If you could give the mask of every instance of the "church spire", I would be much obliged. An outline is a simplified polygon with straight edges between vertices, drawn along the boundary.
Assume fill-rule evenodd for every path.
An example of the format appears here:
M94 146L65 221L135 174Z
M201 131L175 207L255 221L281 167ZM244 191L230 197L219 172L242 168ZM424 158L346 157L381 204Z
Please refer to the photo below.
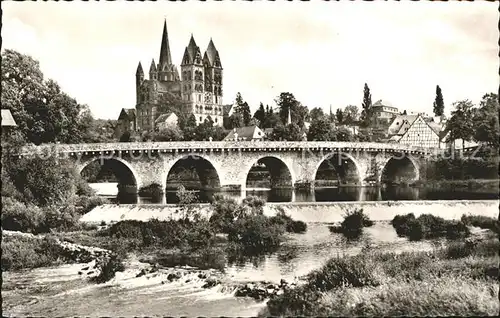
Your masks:
M139 62L136 72L136 76L144 75L143 69L141 63L142 62Z
M161 47L159 62L160 68L162 68L165 62L168 66L172 64L171 54L169 45L167 27L166 20L165 18L163 32L162 36Z

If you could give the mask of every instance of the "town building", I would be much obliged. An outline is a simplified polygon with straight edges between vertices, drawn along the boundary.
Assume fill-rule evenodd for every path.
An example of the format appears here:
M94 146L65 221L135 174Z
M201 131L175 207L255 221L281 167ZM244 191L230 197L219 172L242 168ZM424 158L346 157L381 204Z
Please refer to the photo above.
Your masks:
M373 104L372 107L373 115L376 121L382 123L380 122L384 122L389 123L397 114L398 116L398 108L393 106L392 105L392 104L386 101L383 100L379 100Z
M7 141L6 137L10 135L17 126L17 124L14 119L9 109L1 109L1 125L2 133L1 137L2 145L6 139Z
M119 138L126 132L132 133L133 132L137 130L136 125L136 110L132 108L128 109L124 108L123 107L118 118L114 133L115 137L115 138Z
M266 135L260 128L255 125L251 126L236 128L229 132L229 133L224 139L224 141L261 141L265 139Z
M178 117L175 113L171 112L160 115L155 122L155 126L156 130L160 131L169 128L177 127L178 123Z
M195 115L197 124L203 123L206 118L210 116L215 125L223 126L223 107L222 103L223 89L222 81L223 70L219 53L211 39L203 56L192 34L183 56L179 69L173 62L170 48L166 22L165 20L162 36L158 64L152 59L149 70L149 78L145 79L145 74L140 61L136 72L136 92L135 123L137 131L150 131L155 129L156 119L163 114L159 107L166 99L179 101L184 111Z
M416 146L434 148L442 148L442 124L435 122L431 119L426 119L420 115L397 115L389 126L388 133L390 137L389 141L405 144L412 146Z

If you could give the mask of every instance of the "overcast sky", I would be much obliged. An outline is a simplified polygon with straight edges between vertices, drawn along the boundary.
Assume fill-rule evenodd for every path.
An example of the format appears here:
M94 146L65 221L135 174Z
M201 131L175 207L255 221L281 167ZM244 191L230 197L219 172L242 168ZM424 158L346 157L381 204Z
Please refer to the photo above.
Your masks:
M147 74L152 57L158 62L163 21L166 16L173 63L179 66L192 32L203 55L211 36L219 52L224 70L224 104L232 103L238 90L255 111L260 101L273 106L276 95L284 91L292 92L300 102L310 107L337 108L352 104L360 106L365 81L370 86L373 102L383 98L401 109L431 113L437 83L442 87L447 114L454 101L467 98L477 103L484 93L498 91L498 4L493 2L438 3L432 2L319 2L194 2L51 2L3 2L2 48L13 49L38 59L45 77L55 79L67 93L82 103L88 104L96 117L116 119L121 108L135 108L135 70L140 60Z

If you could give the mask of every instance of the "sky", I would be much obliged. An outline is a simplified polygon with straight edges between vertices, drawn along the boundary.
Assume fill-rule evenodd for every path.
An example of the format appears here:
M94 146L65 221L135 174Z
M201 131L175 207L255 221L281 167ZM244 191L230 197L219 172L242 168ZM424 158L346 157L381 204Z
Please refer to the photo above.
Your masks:
M346 2L289 2L199 1L173 2L3 2L2 49L13 49L38 60L45 77L56 80L65 92L90 108L96 118L117 119L121 108L135 108L135 73L139 60L147 74L152 57L158 63L163 25L166 18L173 63L179 66L192 33L203 54L211 38L219 52L223 68L223 104L232 104L239 91L255 112L260 102L274 106L279 92L291 92L303 104L311 108L320 107L327 111L352 104L361 107L364 83L370 87L373 102L382 99L403 111L431 113L437 84L442 88L446 114L451 111L453 102L465 99L478 103L485 93L498 91L499 84L498 45L498 4L493 2Z

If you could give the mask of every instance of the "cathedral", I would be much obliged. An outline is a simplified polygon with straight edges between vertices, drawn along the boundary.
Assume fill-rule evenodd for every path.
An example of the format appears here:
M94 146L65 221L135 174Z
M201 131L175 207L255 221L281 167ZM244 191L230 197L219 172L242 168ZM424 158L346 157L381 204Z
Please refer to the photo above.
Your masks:
M166 21L163 28L159 60L157 64L152 60L149 70L149 79L145 79L144 71L140 62L136 72L136 102L134 123L129 123L138 131L149 131L156 128L155 121L161 114L157 107L164 95L169 94L181 99L187 112L194 114L197 124L203 123L206 118L210 116L215 125L223 126L222 85L222 67L218 51L211 39L203 56L192 35L188 44L185 49L180 67L180 73L177 66L173 64L170 49Z

